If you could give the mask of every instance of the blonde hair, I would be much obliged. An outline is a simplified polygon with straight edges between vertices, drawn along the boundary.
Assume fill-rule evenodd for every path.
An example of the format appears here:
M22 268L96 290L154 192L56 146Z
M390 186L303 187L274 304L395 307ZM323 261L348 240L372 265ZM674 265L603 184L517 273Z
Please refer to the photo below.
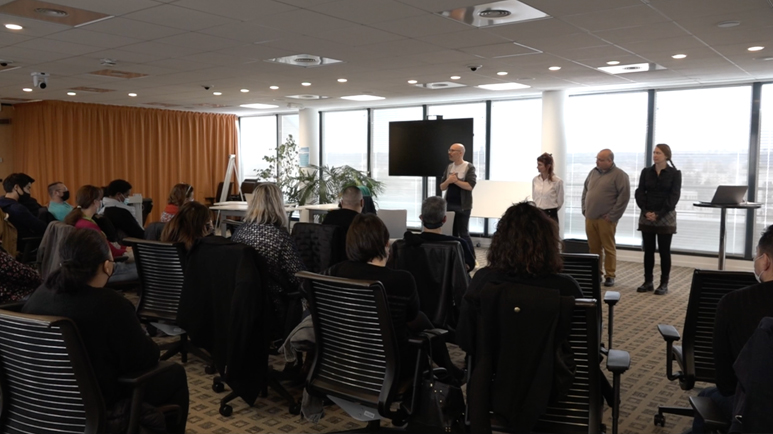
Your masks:
M284 209L283 195L279 188L274 183L261 183L254 188L252 200L249 205L246 218L247 222L285 227L287 226L287 216Z

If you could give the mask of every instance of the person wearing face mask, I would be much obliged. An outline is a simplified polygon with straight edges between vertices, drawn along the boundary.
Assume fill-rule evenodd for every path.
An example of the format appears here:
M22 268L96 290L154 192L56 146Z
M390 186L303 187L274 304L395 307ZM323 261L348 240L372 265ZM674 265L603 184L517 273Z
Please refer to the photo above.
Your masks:
M715 386L705 388L698 396L708 396L714 401L728 425L733 421L733 406L737 383L738 383L733 365L741 350L757 328L763 318L773 316L773 225L767 228L760 237L753 262L753 272L759 283L748 287L731 292L722 297L717 307L713 335L714 364L716 379ZM704 433L704 421L696 415L692 432L695 434Z
M48 206L48 210L58 221L62 221L73 208L67 201L70 199L70 193L67 187L62 182L56 181L58 182L51 183L48 187L48 192L50 199Z
M72 210L64 219L64 223L80 229L89 229L100 233L104 238L110 249L113 258L128 257L129 262L118 262L115 264L114 271L109 280L110 283L133 281L138 279L138 273L136 265L133 261L133 255L130 247L117 246L110 242L94 218L102 199L102 189L98 187L90 185L85 185L78 189L76 193L76 201L77 207Z
M108 218L112 223L116 230L122 232L123 236L119 236L120 241L124 236L145 239L145 232L142 226L136 221L134 209L125 203L131 195L132 185L128 182L122 179L118 179L110 182L107 188L107 197L103 198L102 203L104 207L99 213Z
M93 230L76 229L67 235L59 246L61 267L50 274L43 285L34 292L24 306L21 312L37 315L49 315L67 317L76 324L86 350L103 398L108 415L106 433L126 432L128 414L125 409L127 402L131 400L131 392L120 385L117 379L123 375L151 368L157 364L159 359L159 348L145 332L137 318L133 304L117 292L103 288L113 274L116 265L102 235ZM160 412L154 416L143 414L141 423L148 431L184 433L189 404L189 396L185 368L176 364L147 383L143 400L154 408L169 404L178 405L181 413L174 426L169 426ZM151 419L154 425L147 426Z
M47 223L37 218L22 202L22 198L30 196L31 186L31 182L29 176L21 173L14 173L3 179L3 187L6 193L4 197L0 198L0 207L8 216L8 221L17 229L18 235L18 240L28 237L43 236L47 227Z

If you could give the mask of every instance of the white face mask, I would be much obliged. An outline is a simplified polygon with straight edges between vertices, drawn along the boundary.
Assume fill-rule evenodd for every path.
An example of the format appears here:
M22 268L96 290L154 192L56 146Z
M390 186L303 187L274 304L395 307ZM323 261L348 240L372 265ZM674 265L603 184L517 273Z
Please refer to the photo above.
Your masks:
M762 283L761 279L761 275L757 274L756 270L753 270L753 273L755 277L758 282L758 283Z
M758 283L762 283L761 277L761 273L759 274L757 274L756 267L756 262L763 256L761 255L756 256L753 263L753 273Z

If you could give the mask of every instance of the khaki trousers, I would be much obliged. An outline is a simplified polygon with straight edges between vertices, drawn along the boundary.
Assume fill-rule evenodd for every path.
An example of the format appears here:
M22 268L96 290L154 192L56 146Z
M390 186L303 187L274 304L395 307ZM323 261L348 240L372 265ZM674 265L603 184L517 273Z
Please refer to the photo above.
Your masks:
M602 218L600 219L586 219L585 223L586 231L590 253L599 255L599 268L602 276L609 278L614 278L616 269L616 243L615 245L616 222L609 222Z

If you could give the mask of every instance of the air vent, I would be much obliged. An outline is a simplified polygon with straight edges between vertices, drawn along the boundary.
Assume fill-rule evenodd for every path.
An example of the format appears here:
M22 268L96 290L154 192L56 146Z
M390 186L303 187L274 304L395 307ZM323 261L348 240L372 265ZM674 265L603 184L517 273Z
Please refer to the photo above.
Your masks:
M661 70L666 69L662 66L654 63L639 63L637 64L618 65L598 67L597 69L610 74L618 74L631 73Z
M37 14L42 15L47 17L62 18L69 16L69 13L63 10L50 8L41 7L39 8L35 8L34 11Z
M512 12L505 10L490 9L479 12L479 16L483 18L493 19L504 18L510 16Z
M489 3L438 12L437 14L475 27L485 27L509 24L545 18L549 18L549 15L522 2L517 0L502 0Z
M430 89L442 89L462 87L466 87L466 85L460 83L454 82L433 82L429 83L416 84L415 86Z
M306 100L314 100L327 99L330 97L326 96L317 95L309 94L303 94L299 95L290 95L286 98L290 98ZM276 100L275 98L275 101L282 101L280 100Z
M316 67L343 62L340 60L314 55L306 54L298 54L294 55L264 60L267 62L284 64L294 66L309 67Z

